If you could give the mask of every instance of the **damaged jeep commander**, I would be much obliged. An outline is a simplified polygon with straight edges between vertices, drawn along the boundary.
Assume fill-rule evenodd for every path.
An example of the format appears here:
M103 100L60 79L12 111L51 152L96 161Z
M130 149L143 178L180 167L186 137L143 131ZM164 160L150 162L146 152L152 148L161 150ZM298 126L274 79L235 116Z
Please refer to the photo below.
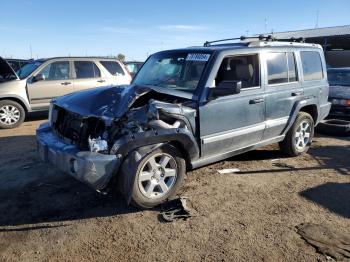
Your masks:
M117 188L130 203L142 208L149 208L164 202L178 192L187 171L269 144L279 142L281 149L290 156L296 156L307 151L312 141L315 125L328 115L330 108L326 67L322 48L318 45L274 40L270 37L220 44L208 41L204 46L159 52L149 57L130 85L104 87L74 93L52 100L49 113L49 120L37 129L37 141L39 154L42 160L50 163L100 192L106 192L111 188Z

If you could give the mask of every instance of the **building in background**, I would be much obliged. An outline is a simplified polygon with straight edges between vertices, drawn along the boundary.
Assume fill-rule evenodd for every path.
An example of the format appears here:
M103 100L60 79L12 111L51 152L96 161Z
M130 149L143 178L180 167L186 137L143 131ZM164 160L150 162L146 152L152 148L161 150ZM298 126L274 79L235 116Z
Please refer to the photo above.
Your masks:
M279 32L271 34L276 38L279 39L300 38L304 38L307 43L316 43L322 45L325 51L326 60L329 67L350 67L350 25L343 25L345 26L340 26L320 28L311 29L295 31Z

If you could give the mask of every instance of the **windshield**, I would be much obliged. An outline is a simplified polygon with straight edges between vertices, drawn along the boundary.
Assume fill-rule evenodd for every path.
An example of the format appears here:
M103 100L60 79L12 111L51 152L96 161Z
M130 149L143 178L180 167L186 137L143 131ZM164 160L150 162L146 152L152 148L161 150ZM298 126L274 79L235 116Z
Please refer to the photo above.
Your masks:
M181 52L175 52L173 53L162 53L151 56L140 70L133 82L134 84L141 85L150 85L179 90L193 93L196 89L206 64L210 57L210 54Z
M342 86L350 86L350 70L348 71L342 71L338 70L340 71L328 71L328 80L330 85L333 86L337 85Z
M43 61L33 61L35 62L31 62L25 65L16 72L19 78L22 79L26 78L27 77L43 63Z

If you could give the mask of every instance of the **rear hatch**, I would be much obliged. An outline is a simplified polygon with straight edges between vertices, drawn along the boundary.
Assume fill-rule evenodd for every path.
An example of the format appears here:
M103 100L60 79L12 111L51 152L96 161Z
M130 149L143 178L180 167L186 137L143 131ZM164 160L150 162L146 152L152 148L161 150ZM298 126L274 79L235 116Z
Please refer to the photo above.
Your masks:
M9 81L19 79L16 73L10 65L1 57L0 58L0 83Z

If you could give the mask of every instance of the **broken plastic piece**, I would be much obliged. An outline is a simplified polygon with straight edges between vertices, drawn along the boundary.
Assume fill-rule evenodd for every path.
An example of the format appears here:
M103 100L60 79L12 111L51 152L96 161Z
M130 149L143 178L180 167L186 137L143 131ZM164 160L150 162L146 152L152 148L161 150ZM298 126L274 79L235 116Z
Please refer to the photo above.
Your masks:
M278 162L277 163L273 163L272 165L278 167L284 168L295 169L295 166L284 163Z
M220 174L227 174L240 172L240 169L234 168L230 168L232 169L226 169L218 170L216 171Z
M167 222L172 222L176 219L181 219L185 220L193 216L191 214L191 210L188 206L188 198L186 197L180 197L178 198L170 201L162 205L162 210L160 214L163 220Z
M91 139L90 136L88 140L90 151L93 152L97 153L102 151L106 151L108 150L108 146L107 141L100 138L101 137Z

